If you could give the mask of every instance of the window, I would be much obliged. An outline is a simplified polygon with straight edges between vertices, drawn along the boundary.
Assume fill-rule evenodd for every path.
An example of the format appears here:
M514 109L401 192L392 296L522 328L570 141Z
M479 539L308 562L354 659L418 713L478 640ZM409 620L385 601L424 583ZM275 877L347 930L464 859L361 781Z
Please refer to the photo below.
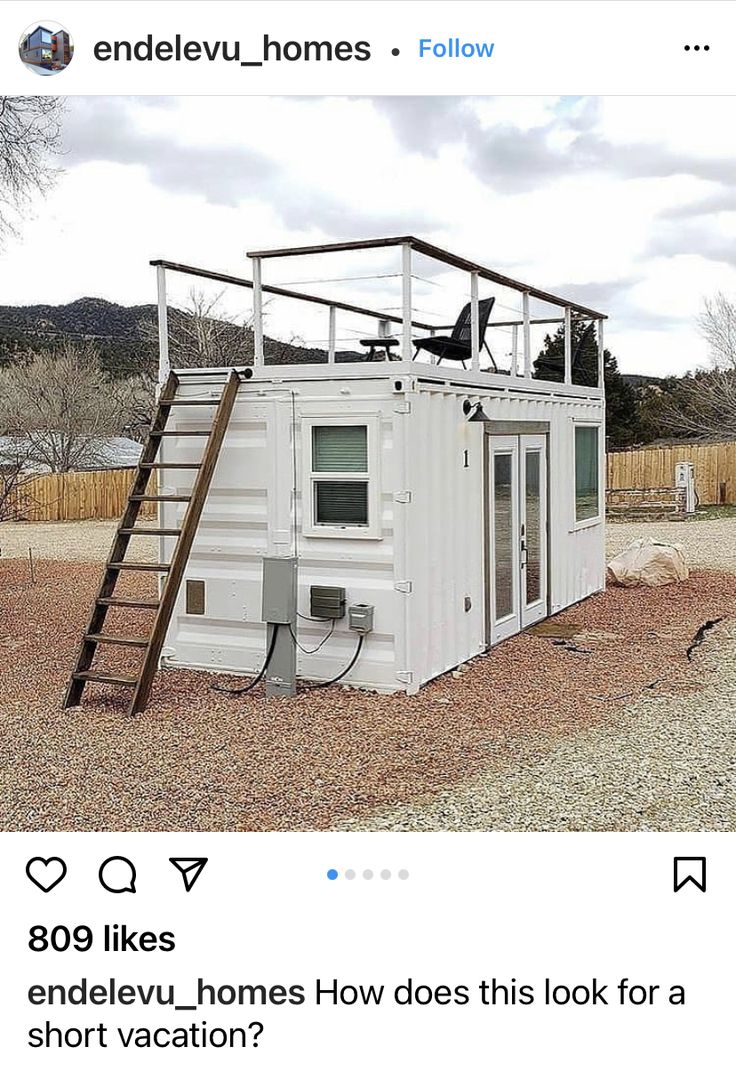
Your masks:
M597 519L600 514L599 464L599 438L600 430L598 426L577 425L575 429L575 519L576 523Z
M314 525L367 527L369 523L369 504L368 427L364 425L315 425L311 429L311 441L313 504Z

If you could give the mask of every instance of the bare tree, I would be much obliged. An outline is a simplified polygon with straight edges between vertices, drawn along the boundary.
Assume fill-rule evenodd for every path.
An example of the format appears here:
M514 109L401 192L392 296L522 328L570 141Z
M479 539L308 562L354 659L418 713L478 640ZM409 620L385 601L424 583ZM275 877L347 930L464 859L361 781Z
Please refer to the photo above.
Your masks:
M222 292L211 297L193 287L189 292L186 303L181 307L170 307L168 311L168 326L169 356L172 367L186 368L191 367L225 366L247 363L253 356L252 316L239 320L222 309ZM157 326L152 323L141 325L143 337L157 344L158 339Z
M708 345L711 364L714 369L727 370L736 370L736 304L719 291L714 297L705 299L703 310L697 321L701 333Z
M36 194L46 194L56 179L60 171L52 162L54 154L59 152L61 143L61 116L63 108L61 97L27 96L0 97L0 240L9 233L15 233L18 219Z
M713 441L736 438L736 304L720 291L714 297L705 299L702 312L697 320L699 330L709 349L709 367L679 379L665 381L665 389L654 401L655 415L660 426L674 436Z
M108 448L103 439L119 433L125 418L125 398L101 368L96 350L89 343L79 344L66 341L57 352L46 354L31 354L0 372L0 433L17 443L25 451L29 466L45 467L56 474L106 463Z
M181 307L168 307L168 341L170 365L174 368L215 367L251 363L253 354L252 316L246 316L239 320L222 309L222 292L212 297L193 287L189 292L186 303ZM141 438L149 425L154 403L158 371L151 366L138 376L120 383L119 389L124 397L124 407L128 415L126 432L135 438ZM143 322L140 326L141 337L145 343L158 347L158 328L155 322Z
M4 438L0 440L0 521L26 519L32 510L34 502L31 492L33 477L28 465L28 457L26 445L16 439Z

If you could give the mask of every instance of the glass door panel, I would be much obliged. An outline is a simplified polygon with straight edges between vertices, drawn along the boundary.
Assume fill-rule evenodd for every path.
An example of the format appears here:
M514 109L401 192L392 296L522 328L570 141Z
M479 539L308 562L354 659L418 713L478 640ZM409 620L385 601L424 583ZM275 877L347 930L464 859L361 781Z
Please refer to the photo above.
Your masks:
M490 449L491 547L491 643L495 642L515 633L519 628L519 581L520 549L518 536L519 524L519 445L517 436L492 436Z
M547 582L546 573L547 549L546 441L543 436L522 436L520 438L522 459L520 496L521 528L520 532L521 546L520 558L522 594L522 628L546 616L547 610Z

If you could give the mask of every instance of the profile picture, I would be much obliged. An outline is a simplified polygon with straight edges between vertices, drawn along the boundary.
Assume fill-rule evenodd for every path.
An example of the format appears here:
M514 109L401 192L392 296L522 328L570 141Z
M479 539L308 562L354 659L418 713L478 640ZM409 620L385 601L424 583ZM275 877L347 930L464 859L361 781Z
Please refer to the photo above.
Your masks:
M50 23L44 24L31 24L20 38L19 45L19 54L21 60L27 68L40 75L52 75L64 70L71 62L74 52L74 46L70 33L58 23Z

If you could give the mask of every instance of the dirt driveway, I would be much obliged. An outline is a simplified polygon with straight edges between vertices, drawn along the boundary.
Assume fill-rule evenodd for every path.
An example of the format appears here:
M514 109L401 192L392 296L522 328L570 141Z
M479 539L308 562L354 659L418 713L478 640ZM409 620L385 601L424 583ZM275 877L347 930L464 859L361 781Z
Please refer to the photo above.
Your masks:
M82 707L62 713L59 701L99 575L99 563L38 561L36 585L29 584L25 561L0 558L0 769L1 827L6 830L437 829L736 829L734 770L736 751L736 575L699 570L688 583L660 590L609 590L560 615L575 633L575 650L532 632L517 636L465 667L458 679L448 674L413 696L379 696L335 687L267 703L257 694L235 699L213 692L210 675L181 671L160 673L149 710L138 720L126 717L123 696L91 688ZM685 650L703 621L725 616L689 661ZM113 630L134 632L138 624L130 611L119 611ZM126 578L144 593L150 577ZM105 556L110 528L96 545ZM58 525L51 525L52 543L59 550ZM69 533L76 553L81 541Z

